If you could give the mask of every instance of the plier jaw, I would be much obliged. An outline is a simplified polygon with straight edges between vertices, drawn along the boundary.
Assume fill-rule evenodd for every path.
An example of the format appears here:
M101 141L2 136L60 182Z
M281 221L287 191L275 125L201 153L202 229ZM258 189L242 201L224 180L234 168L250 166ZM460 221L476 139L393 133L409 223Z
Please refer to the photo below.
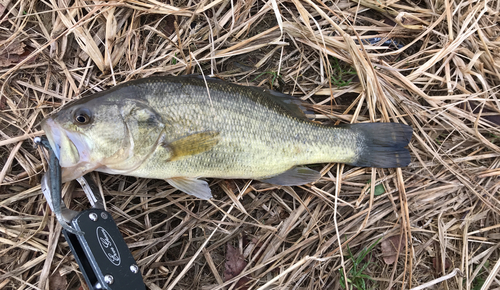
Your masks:
M42 178L42 191L50 207L63 229L62 231L78 264L87 284L91 290L98 289L133 289L141 290L146 288L141 273L111 214L105 210L104 200L97 186L90 175L86 175L77 179L84 191L91 204L92 208L80 212L68 209L62 200L61 191L61 168L58 160L47 139L43 137L37 137L34 141L39 146L43 146L49 152L48 161L48 169Z
M62 201L61 186L61 168L58 160L48 141L45 137L36 137L34 141L36 145L44 147L49 153L47 158L48 162L48 168L46 173L42 176L41 187L43 193L51 209L54 213L58 222L59 222L64 229L75 234L83 235L83 233L77 231L69 226L70 221L78 214L78 212L68 209Z

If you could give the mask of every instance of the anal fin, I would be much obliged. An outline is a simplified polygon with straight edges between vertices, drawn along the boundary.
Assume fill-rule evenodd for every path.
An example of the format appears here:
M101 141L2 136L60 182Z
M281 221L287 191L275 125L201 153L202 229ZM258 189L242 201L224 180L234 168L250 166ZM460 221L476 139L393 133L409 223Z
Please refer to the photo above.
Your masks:
M171 178L165 179L168 183L179 190L184 192L190 195L192 195L203 200L209 200L212 196L211 191L207 182L196 178L180 177L174 177L176 178Z
M278 175L268 178L264 179L260 179L260 181L272 184L286 186L292 186L301 185L317 181L322 175L317 171L310 169L306 167L295 167L288 170Z

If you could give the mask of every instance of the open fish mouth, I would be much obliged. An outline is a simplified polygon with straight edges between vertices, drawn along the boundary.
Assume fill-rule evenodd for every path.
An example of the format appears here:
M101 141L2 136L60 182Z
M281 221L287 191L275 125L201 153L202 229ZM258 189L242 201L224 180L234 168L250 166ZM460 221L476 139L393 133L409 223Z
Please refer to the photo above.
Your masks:
M83 162L90 162L90 152L89 147L83 135L78 133L65 130L56 123L52 118L43 120L41 125L56 156L59 160L61 167L71 167Z

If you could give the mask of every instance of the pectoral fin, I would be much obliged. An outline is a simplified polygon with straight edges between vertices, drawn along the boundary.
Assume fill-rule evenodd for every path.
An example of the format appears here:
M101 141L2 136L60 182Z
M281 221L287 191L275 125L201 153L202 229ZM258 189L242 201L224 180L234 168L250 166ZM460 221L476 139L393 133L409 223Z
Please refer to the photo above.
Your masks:
M314 170L310 169L306 167L295 167L282 173L278 175L268 178L264 179L260 179L261 181L272 184L286 186L290 186L301 185L317 181L321 177L320 173Z
M168 183L179 190L184 192L190 195L192 195L203 200L209 200L212 196L211 191L206 181L201 180L194 178L181 177L172 178L166 179Z
M172 161L177 160L183 157L194 155L205 152L211 149L218 144L219 140L219 132L213 131L204 132L198 133L193 134L163 145L172 151L168 161Z

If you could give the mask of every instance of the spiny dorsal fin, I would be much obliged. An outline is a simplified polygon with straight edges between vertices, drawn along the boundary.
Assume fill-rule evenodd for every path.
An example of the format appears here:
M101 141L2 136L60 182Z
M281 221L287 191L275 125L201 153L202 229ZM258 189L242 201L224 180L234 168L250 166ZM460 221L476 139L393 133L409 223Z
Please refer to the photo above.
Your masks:
M211 149L218 144L220 138L219 137L220 133L215 131L210 131L206 132L203 132L192 134L174 141L166 144L161 145L171 150L171 155L168 161L172 161L177 160L181 158L190 156L202 153L207 151Z
M259 93L275 103L288 112L292 115L298 118L309 120L306 115L313 112L308 111L303 105L304 102L299 98L292 96L276 91L264 88L252 86L245 86L237 85ZM209 83L217 83L225 85L236 85L227 82L221 79L199 75L186 75L181 77L190 78L194 78L198 79L205 80Z

